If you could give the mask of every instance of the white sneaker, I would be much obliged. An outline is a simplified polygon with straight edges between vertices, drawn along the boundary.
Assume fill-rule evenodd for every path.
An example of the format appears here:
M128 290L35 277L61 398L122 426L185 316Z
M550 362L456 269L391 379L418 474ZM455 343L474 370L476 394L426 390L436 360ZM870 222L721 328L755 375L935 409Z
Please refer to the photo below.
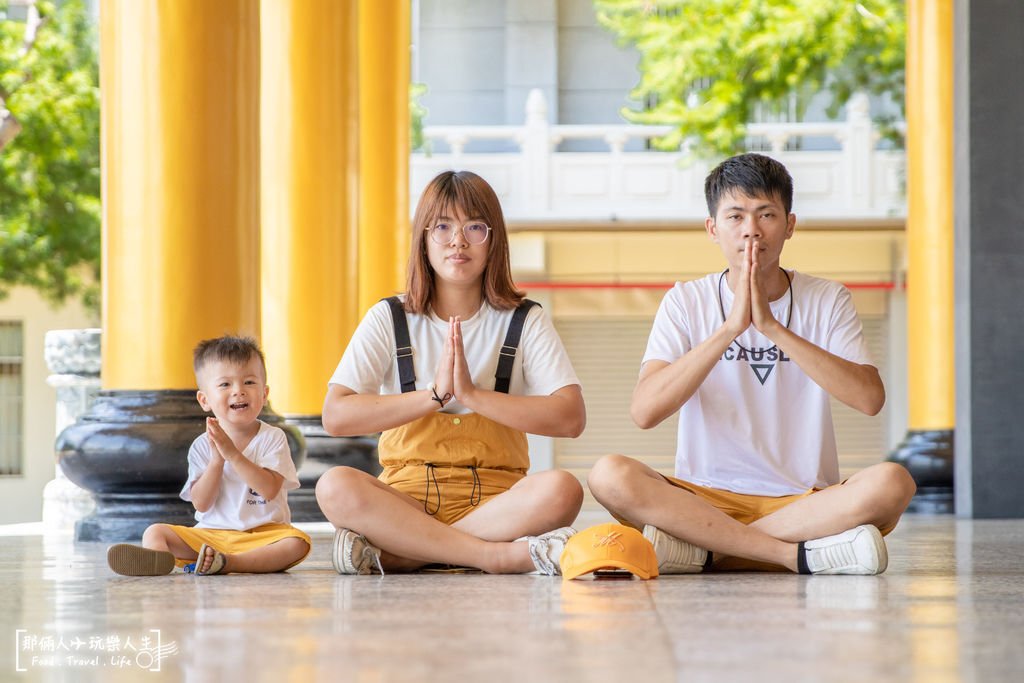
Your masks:
M551 576L560 575L561 570L559 561L563 550L568 539L575 534L576 530L571 527L563 527L538 536L528 536L516 540L521 541L527 541L531 558L536 568L535 573Z
M369 543L365 536L351 530L339 528L335 533L332 552L332 563L334 568L339 574L364 575L377 573L384 576L384 571L380 561L381 550Z
M643 536L653 544L658 561L658 568L659 574L674 574L701 573L709 563L710 553L706 550L671 535L652 525L645 525L643 529Z
M878 529L871 525L862 525L838 534L800 543L800 558L799 563L801 573L818 574L874 575L884 572L888 561L886 545Z

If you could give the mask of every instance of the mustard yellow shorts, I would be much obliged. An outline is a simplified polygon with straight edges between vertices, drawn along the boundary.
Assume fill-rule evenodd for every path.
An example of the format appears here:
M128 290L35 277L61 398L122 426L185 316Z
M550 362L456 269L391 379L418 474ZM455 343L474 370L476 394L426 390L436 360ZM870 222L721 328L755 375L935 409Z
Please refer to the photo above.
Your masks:
M306 541L307 550L304 556L284 569L292 568L303 561L310 552L312 543L310 536L289 524L276 523L264 525L247 531L224 529L199 528L176 525L166 525L197 553L205 543L220 552L232 555L242 553L267 546L283 539L293 537ZM180 567L191 561L177 559L176 564Z
M748 525L797 501L827 489L810 488L802 493L775 497L743 494L700 486L674 477L661 475L672 485L695 494L734 519ZM884 536L895 528L895 523L879 529ZM833 486L842 486L845 482Z
M748 525L797 501L827 489L810 488L802 493L782 496L763 496L737 493L729 491L705 487L673 477L661 475L667 482L675 487L696 495L739 522ZM773 571L783 570L781 566L741 558L727 557L715 563L714 570ZM879 528L883 536L889 534L895 527L895 523ZM833 486L842 486L845 482Z
M445 524L452 525L496 496L507 491L517 482L526 476L524 471L461 467L442 465L433 466L418 464L411 464L400 467L386 467L378 478L383 482L420 502L425 512Z

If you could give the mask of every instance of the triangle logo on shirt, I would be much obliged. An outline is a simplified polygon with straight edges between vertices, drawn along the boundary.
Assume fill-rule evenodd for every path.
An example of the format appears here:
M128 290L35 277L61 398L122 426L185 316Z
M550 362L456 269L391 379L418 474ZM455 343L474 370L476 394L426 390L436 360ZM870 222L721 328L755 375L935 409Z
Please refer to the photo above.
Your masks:
M775 366L774 364L750 364L751 368L754 372L761 385L763 386L770 375Z

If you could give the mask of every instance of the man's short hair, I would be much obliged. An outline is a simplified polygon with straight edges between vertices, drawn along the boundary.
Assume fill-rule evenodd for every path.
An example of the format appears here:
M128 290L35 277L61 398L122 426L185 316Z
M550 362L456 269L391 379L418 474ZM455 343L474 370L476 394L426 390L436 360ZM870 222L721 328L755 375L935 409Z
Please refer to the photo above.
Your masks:
M226 361L240 365L249 362L254 356L259 358L265 379L266 375L265 357L254 338L226 335L221 337L200 341L193 351L193 367L197 378L203 366L212 361Z
M793 192L792 178L783 164L767 156L755 153L746 153L729 158L722 162L709 173L705 181L705 195L710 217L715 217L718 206L723 196L729 193L739 192L748 197L777 197L782 203L787 214L791 212Z

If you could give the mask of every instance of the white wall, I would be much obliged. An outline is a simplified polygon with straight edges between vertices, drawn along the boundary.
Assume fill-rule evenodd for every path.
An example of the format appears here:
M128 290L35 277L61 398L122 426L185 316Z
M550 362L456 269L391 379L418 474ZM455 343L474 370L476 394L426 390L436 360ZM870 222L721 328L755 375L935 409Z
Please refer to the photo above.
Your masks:
M559 51L558 55L559 113L558 122L570 124L624 123L619 111L625 106L638 109L638 103L629 100L629 92L639 83L640 75L638 68L639 55L635 49L618 44L616 36L602 27L597 22L591 0L559 0L558 11Z
M98 326L98 317L84 310L80 304L72 303L55 309L33 290L26 288L15 288L6 299L0 300L0 320L20 321L23 326L23 378L24 408L22 429L24 454L22 474L18 476L0 476L0 524L37 521L42 520L42 492L45 484L54 477L55 469L54 453L56 393L46 382L49 372L44 359L44 336L48 330L93 327Z
M419 23L413 38L418 59L418 69L412 78L427 85L428 91L421 99L428 111L426 123L460 125L505 123L506 106L505 97L505 6L502 0L419 0Z
M545 95L550 123L621 123L620 109L629 103L627 94L639 81L636 50L618 45L615 36L597 25L591 0L417 0L413 39L416 59L413 80L427 85L428 91L421 101L428 108L427 125L520 125L529 90L539 87Z

